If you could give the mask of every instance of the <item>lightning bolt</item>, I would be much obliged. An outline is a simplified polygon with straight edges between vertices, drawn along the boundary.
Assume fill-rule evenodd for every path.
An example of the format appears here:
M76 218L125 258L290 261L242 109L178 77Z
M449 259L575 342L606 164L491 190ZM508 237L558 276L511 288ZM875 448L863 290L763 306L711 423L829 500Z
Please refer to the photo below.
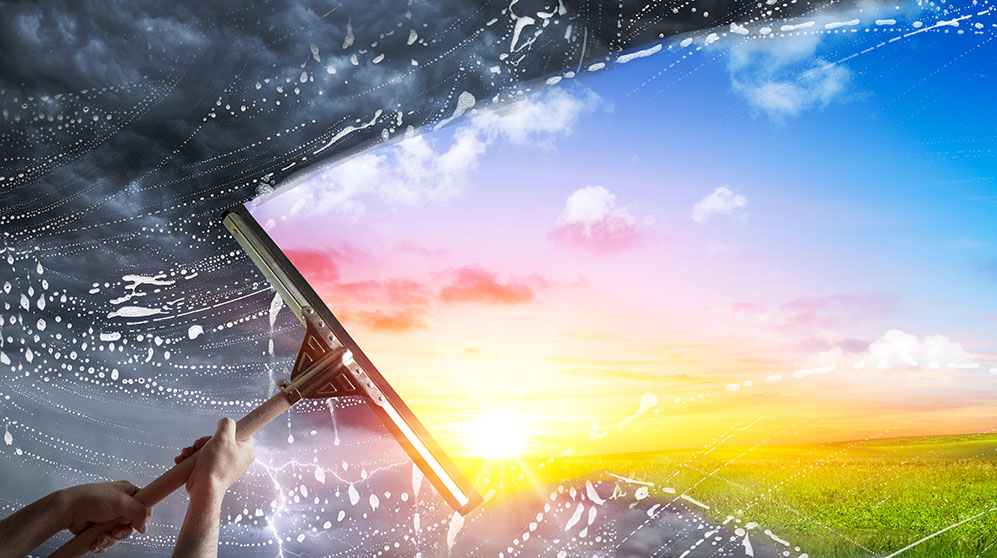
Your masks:
M311 471L317 480L324 478L331 478L341 485L347 485L370 481L381 472L410 465L408 459L383 465L367 471L358 478L350 478L342 474L335 468L327 468L315 463L306 463L293 458L278 465L257 460L255 464L265 472L276 494L275 498L271 502L271 513L266 516L267 528L278 549L278 557L286 558L290 555L299 556L284 548L284 538L279 523L280 518L290 511L291 502L288 495L292 490L284 485L280 479L289 474L293 479L295 474L304 471Z

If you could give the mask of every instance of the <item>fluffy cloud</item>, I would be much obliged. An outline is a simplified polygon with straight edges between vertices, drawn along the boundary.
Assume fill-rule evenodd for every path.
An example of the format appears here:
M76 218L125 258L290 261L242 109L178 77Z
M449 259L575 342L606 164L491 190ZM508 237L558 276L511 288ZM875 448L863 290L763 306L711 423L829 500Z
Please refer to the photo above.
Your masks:
M881 369L906 367L928 369L973 367L973 359L959 344L942 335L932 335L919 338L917 336L894 329L889 331L878 340L870 344L867 354L869 364Z
M857 353L850 353L846 347L840 346L816 355L807 362L812 365L837 365L841 367L847 366L857 370L869 368L879 370L913 369L920 370L951 370L980 368L980 364L958 343L943 335L937 334L920 337L892 328L878 339L869 344L867 350Z
M495 304L517 304L532 301L536 289L543 286L543 282L539 279L530 281L521 281L511 280L503 283L499 281L495 273L476 266L465 266L456 270L450 283L442 288L440 292L440 300L447 303L477 302Z
M306 215L353 214L364 212L367 199L375 198L393 205L415 206L448 200L461 191L485 150L486 142L476 130L467 127L456 130L448 146L422 135L413 133L396 143L359 154L309 173L306 177L294 180L288 186L291 203L289 213Z
M547 90L540 95L527 98L519 102L487 112L473 119L472 124L475 128L487 134L489 138L504 138L517 145L530 144L548 145L554 135L571 131L579 115L594 108L600 99L593 92L586 90L579 90L572 94L559 86Z
M282 186L282 191L287 193L290 214L317 215L336 213L358 213L364 211L366 200L375 199L392 205L416 207L429 203L442 203L461 193L466 187L482 156L491 145L503 141L518 145L536 145L547 148L554 137L570 133L580 114L595 107L597 96L581 88L572 93L562 88L553 88L517 102L484 111L455 129L449 137L444 133L425 135L411 131L399 142L385 145L295 177Z
M636 226L634 217L623 208L617 205L616 195L603 187L589 185L571 192L559 217L558 224L549 234L550 239L560 244L602 255L619 253L639 246L646 236Z
M727 187L719 187L695 204L692 209L692 219L698 223L703 224L713 216L742 214L741 210L747 205L747 198L740 194L736 194Z
M852 73L846 66L831 63L815 55L820 39L820 35L805 35L797 37L772 38L742 42L731 48L728 69L733 89L753 107L764 112L774 120L796 115L807 109L827 106L845 94Z

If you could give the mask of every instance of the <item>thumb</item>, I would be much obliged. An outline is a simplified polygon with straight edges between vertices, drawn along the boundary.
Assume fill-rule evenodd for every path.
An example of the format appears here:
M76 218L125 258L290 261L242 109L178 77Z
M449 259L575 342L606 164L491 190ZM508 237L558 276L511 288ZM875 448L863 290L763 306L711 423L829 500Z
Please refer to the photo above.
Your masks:
M221 439L233 440L235 439L236 425L235 421L227 416L218 421L216 436Z
M130 496L134 495L135 493L139 491L139 487L138 487L129 481L125 480L119 480L121 481L116 481L112 484L118 485L124 493Z

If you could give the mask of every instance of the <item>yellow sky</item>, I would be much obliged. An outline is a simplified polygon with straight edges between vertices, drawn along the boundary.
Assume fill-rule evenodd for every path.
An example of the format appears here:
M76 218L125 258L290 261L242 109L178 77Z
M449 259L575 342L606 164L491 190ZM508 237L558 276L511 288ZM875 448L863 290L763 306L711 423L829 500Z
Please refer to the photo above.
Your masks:
M385 376L448 452L456 456L481 454L481 436L495 435L479 426L494 414L516 414L524 457L617 453L661 449L708 447L712 444L738 445L803 443L893 436L977 432L997 424L997 411L970 388L979 375L974 372L956 371L921 373L914 370L858 370L842 366L830 372L794 376L795 364L747 347L703 343L675 345L588 334L580 328L566 327L559 332L536 312L479 310L471 328L465 322L469 313L435 317L427 329L402 336L370 330L360 323L346 324Z

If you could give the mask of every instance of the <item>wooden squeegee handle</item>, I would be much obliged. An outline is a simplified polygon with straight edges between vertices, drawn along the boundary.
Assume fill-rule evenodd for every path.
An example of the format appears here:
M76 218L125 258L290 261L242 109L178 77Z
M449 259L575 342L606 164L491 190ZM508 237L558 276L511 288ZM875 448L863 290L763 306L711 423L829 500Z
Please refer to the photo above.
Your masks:
M146 506L151 507L165 498L185 484L196 463L196 452L138 491L134 497ZM236 428L236 437L240 440L247 440L258 430L280 415L292 405L287 396L283 392L279 392L238 421ZM94 541L118 525L126 525L131 522L123 517L112 521L91 525L51 554L49 558L75 558L85 555Z

